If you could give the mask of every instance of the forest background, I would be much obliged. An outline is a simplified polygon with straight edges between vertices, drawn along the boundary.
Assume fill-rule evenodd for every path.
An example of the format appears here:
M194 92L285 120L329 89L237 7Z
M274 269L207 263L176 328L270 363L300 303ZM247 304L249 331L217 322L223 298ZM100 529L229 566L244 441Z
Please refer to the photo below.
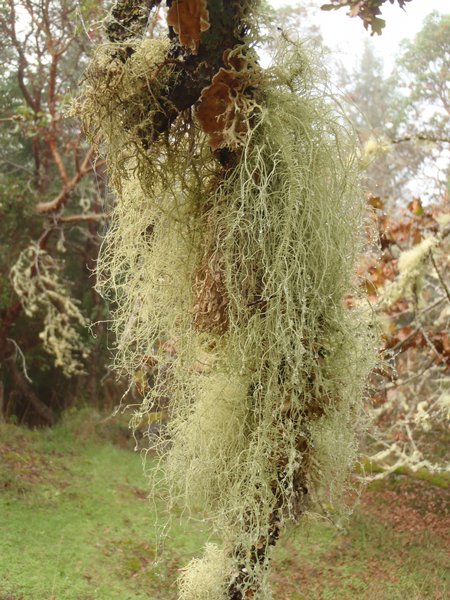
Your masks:
M0 374L0 422L37 429L58 424L69 414L84 414L83 422L99 423L121 403L137 403L151 380L151 368L137 372L131 386L110 369L115 342L108 330L109 307L95 291L95 263L114 200L108 188L104 163L94 155L71 112L78 87L93 48L100 42L107 5L97 0L3 0L0 9L0 28L3 68L0 77ZM372 377L367 411L372 424L364 448L363 468L372 479L392 473L414 474L423 480L445 482L448 465L448 421L450 414L450 309L449 258L450 218L449 194L450 176L449 131L450 15L432 12L415 38L402 43L389 76L369 37L355 65L349 66L329 50L313 18L320 5L318 1L274 9L267 5L267 34L274 34L280 29L292 36L293 31L324 56L333 77L333 85L359 137L367 198L367 249L358 266L362 284L367 290L382 333L381 364ZM165 418L159 413L141 428L159 429ZM149 35L157 35L163 18L161 13L149 26ZM268 60L271 48L269 35L263 59Z

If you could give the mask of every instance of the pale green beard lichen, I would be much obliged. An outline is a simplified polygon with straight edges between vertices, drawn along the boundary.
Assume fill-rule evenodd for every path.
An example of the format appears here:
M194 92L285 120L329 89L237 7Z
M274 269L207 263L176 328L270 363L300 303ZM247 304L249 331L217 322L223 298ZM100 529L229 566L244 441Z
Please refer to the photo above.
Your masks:
M113 302L118 367L131 375L149 365L156 375L132 421L137 424L165 398L169 398L169 420L165 434L157 444L169 497L190 511L201 503L224 542L222 550L208 545L204 561L192 561L181 577L181 600L226 599L226 588L238 568L245 574L241 587L260 582L258 598L268 598L266 561L255 565L255 548L268 547L274 520L295 519L325 493L331 508L346 488L348 470L354 463L365 379L373 363L374 343L367 324L367 311L345 307L345 295L355 292L354 264L361 247L362 195L357 185L358 171L353 139L329 98L325 86L315 80L304 49L292 46L278 55L275 65L263 77L265 105L252 115L251 129L237 165L224 177L194 119L171 140L155 139L149 151L140 146L138 127L128 126L120 115L126 105L119 105L121 81L130 81L124 72L116 83L116 94L105 100L98 117L95 113L96 99L88 73L87 125L105 136L108 162L119 199L102 248L98 268L99 290ZM125 70L140 68L125 63L119 68ZM163 86L157 77L150 85Z
M108 161L108 172L111 183L120 190L123 173L129 166L130 159L134 158L135 168L143 161L149 171L152 167L149 151L144 151L142 147L142 139L151 139L154 135L154 114L161 110L158 99L159 92L164 88L166 79L171 71L170 63L165 66L165 61L170 42L165 39L145 39L138 42L128 40L125 44L113 43L104 44L98 47L86 73L86 83L82 97L73 112L83 114L84 127L92 143L96 146L100 143L104 144L103 151ZM152 158L159 164L157 152Z
M207 544L205 547L205 553L202 559L193 559L182 572L179 582L180 591L179 600L223 600L226 593L227 579L227 575L230 571L231 566L229 558L224 551L214 544Z
M438 245L439 241L436 237L428 237L412 248L401 253L398 261L399 275L396 281L389 285L385 291L383 300L388 304L392 304L403 297L414 300L420 294L424 273L430 256L430 252Z
M87 328L88 322L81 312L75 299L71 297L67 283L62 277L62 266L58 261L36 245L32 245L24 250L11 270L12 283L27 316L32 317L38 315L42 316L44 326L39 336L42 340L44 349L55 357L55 366L61 368L67 377L83 372L83 359L87 358L89 351L86 343L81 336L81 331Z

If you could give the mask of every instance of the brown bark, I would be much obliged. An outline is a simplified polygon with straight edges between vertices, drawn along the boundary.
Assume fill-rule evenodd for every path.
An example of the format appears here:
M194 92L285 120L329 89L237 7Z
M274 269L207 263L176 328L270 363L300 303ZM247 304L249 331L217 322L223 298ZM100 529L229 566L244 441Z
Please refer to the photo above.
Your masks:
M68 201L82 179L88 174L93 171L95 165L94 160L94 156L95 152L92 146L87 152L82 163L77 171L70 180L61 175L63 182L63 186L59 194L52 201L37 203L36 210L40 213L48 214L56 212L62 208L64 204Z

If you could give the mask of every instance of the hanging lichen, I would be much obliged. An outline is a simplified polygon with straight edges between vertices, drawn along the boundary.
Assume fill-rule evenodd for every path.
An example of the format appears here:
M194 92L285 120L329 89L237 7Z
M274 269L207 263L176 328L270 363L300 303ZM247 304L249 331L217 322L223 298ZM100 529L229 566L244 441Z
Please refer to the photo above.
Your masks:
M87 72L85 92L79 104L90 136L101 136L118 202L98 262L99 290L115 304L113 327L117 336L117 366L131 377L150 363L155 375L132 421L136 424L168 398L169 423L155 448L161 451L161 467L169 499L190 509L201 503L223 541L222 547L208 546L203 561L193 560L180 577L180 600L268 598L267 575L270 547L275 544L286 520L296 520L320 498L331 509L346 488L348 470L355 461L365 378L372 365L374 343L367 327L367 310L349 309L343 299L355 290L354 263L360 249L362 207L354 142L303 46L284 43L270 68L263 72L243 39L222 56L207 84L197 91L190 111L173 111L173 97L182 71L165 40L142 40L100 47ZM211 28L203 36L215 31L214 3L208 3ZM188 62L203 51L201 45L190 46Z
M410 249L401 253L398 262L399 275L398 280L391 284L385 291L383 301L388 304L392 304L402 297L410 298L414 299L418 297L430 252L440 241L434 237L429 237Z
M55 366L61 368L67 377L84 372L84 361L90 352L86 342L82 337L81 332L87 328L88 322L80 310L77 301L72 298L68 288L68 283L62 278L62 267L59 261L52 257L46 252L33 244L24 250L11 270L11 276L14 289L19 297L25 312L28 317L41 316L43 320L43 328L39 335L42 341L44 349L55 357Z

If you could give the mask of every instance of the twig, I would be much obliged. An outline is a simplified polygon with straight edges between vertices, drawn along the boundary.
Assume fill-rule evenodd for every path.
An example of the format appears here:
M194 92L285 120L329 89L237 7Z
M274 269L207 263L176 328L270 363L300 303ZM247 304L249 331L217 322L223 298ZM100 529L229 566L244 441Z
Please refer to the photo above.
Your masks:
M85 156L79 171L73 176L71 180L66 183L57 197L50 201L46 202L41 202L37 204L36 209L38 213L45 214L55 212L63 206L71 196L81 179L91 171L95 169L95 165L92 161L95 152L93 147L90 147Z
M435 361L433 357L426 365L423 370L415 374L409 378L405 380L399 380L390 383L386 385L384 389L387 390L400 386L403 386L408 384L412 381L420 377L434 365Z
M417 140L420 141L427 141L437 143L450 143L450 138L437 136L426 134L414 134L416 135L407 136L400 138L395 139L390 141L393 144L398 144Z
M86 221L90 222L91 221L97 221L107 219L108 215L105 213L94 213L90 214L79 214L63 216L57 217L57 221L61 223L73 223Z
M440 282L444 290L449 301L450 303L450 290L444 279L440 270L438 267L433 254L432 250L430 248L429 252L430 258L434 268L438 276Z
M26 360L24 354L15 340L11 338L5 338L14 345L15 349L15 355L14 359L16 360L17 356L18 353L22 360L22 369L25 379L30 383L32 383L32 379L29 376L27 372L26 364Z
M435 345L430 338L423 325L420 325L420 330L430 348L434 353L439 360L441 362L446 363L446 361L445 357L440 354Z
M400 341L393 347L389 350L393 353L394 353L399 349L418 333L420 329L420 326L417 326L407 337Z

